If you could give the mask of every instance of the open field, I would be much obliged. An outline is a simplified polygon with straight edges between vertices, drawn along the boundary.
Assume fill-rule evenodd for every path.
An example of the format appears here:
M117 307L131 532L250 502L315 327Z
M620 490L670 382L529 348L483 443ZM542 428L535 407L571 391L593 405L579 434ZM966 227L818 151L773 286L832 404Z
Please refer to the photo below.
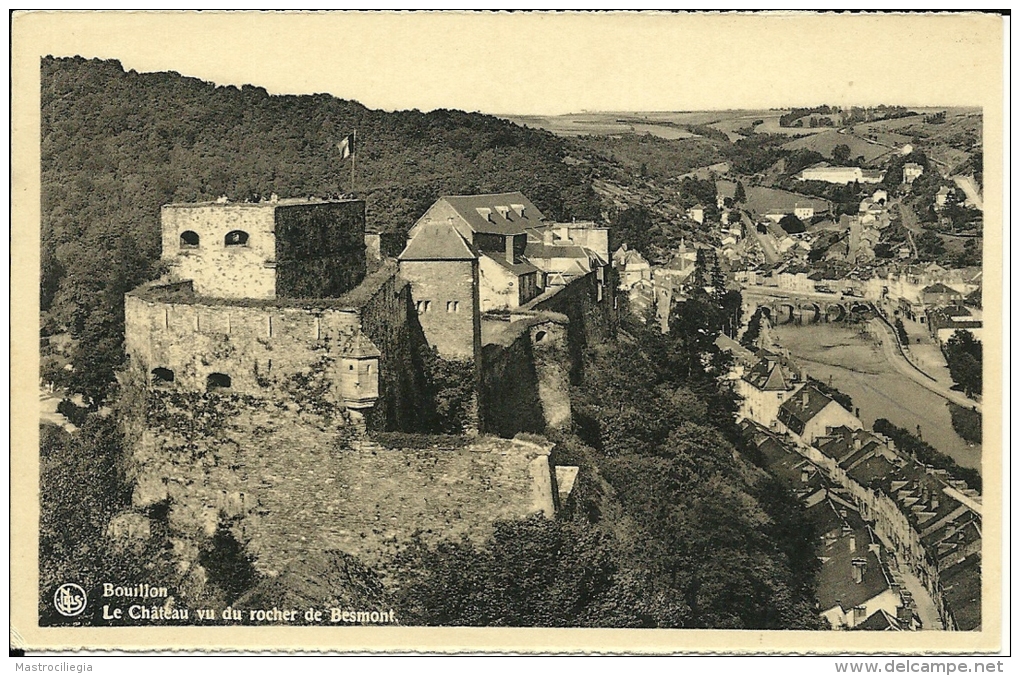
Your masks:
M855 158L862 155L865 162L870 163L892 152L891 148L864 140L858 137L835 130L828 130L808 137L797 139L783 145L784 149L790 150L805 149L816 151L826 157L832 157L832 150L839 145L847 145L850 149L850 157Z
M810 326L778 326L774 330L779 343L789 350L797 361L802 363L810 375L833 386L852 397L855 407L860 409L860 419L869 429L877 418L886 418L896 425L913 431L920 426L924 440L951 457L962 466L981 470L981 446L964 441L952 427L951 415L944 399L897 372L886 360L880 347L854 329L831 324L819 324Z
M647 133L666 139L688 138L693 136L684 125L708 125L723 131L733 140L742 137L734 131L757 119L763 120L763 126L768 126L770 122L778 128L778 118L782 111L727 110L723 111L667 111L645 112L589 112L550 116L518 116L510 115L502 117L518 124L547 130L560 136L639 134Z

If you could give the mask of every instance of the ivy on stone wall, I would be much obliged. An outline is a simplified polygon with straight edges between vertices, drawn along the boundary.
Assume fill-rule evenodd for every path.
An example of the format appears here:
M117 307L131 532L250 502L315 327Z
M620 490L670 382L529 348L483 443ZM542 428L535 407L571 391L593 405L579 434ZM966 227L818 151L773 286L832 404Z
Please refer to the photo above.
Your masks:
M432 416L427 426L430 430L443 434L461 434L466 431L476 413L474 409L476 383L473 363L469 361L457 361L441 358L436 350L427 346L422 346L419 351L426 373L426 399L430 404Z

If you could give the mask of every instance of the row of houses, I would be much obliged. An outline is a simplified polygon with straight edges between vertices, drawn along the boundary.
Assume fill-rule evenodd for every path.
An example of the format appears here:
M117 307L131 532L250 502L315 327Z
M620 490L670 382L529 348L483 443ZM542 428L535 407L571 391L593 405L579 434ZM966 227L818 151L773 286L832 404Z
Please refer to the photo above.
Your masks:
M651 310L664 332L668 330L668 317L673 305L684 300L693 280L698 254L698 247L689 246L682 240L666 265L652 266L641 253L622 244L612 255L612 264L618 275L620 291L627 294L631 311L643 320Z
M757 451L766 469L796 495L815 534L814 550L819 562L815 591L818 612L834 630L913 630L923 628L917 612L915 600L896 571L887 548L846 491L834 483L820 467L793 450L785 440L750 420L744 420L741 425L746 439Z
M927 588L946 629L976 630L981 624L981 495L943 470L927 466L897 451L892 440L864 429L858 418L825 393L784 356L771 351L728 348L735 354L734 388L742 399L738 413L746 428L753 430L756 446L768 457L761 445L769 438L770 448L777 445L789 456L786 461L799 471L804 490L810 487L814 475L819 473L830 494L835 488L849 514L856 514L894 555L897 563L905 567ZM834 627L852 628L881 608L892 617L899 616L884 603L864 604L865 612L840 597L841 605L823 608Z

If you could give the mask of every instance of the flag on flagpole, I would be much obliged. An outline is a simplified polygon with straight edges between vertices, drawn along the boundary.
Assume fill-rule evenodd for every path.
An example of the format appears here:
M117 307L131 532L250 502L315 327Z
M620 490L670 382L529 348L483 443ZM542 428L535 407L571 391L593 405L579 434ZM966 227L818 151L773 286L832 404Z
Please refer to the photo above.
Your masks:
M341 155L341 159L345 159L355 153L355 135L352 133L344 138L338 145Z

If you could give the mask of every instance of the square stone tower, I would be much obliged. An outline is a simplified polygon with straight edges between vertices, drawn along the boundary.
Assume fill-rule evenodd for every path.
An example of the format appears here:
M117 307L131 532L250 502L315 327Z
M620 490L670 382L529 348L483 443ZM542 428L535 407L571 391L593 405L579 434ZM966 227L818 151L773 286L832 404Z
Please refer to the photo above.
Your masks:
M325 201L321 200L288 199L255 203L214 202L164 205L161 212L162 256L176 279L193 281L195 294L208 297L262 299L285 298L326 298L339 296L357 286L366 275L365 236L365 202L361 200Z
M398 259L401 276L409 282L419 321L429 343L437 349L440 356L446 359L479 362L481 347L481 337L479 301L479 268L478 253L450 222L431 222L422 226L414 235Z

